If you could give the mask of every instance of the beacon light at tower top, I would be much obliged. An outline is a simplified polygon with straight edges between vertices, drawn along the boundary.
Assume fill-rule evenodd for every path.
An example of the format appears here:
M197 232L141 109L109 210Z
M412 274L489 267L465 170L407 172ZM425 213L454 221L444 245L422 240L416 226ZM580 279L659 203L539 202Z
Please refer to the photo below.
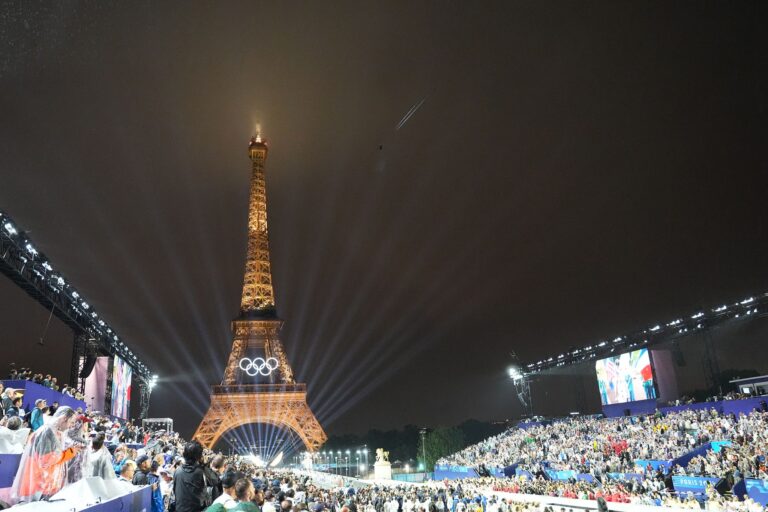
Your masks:
M768 314L768 292L749 297L728 305L722 305L676 318L670 321L651 324L651 327L622 336L618 336L609 341L603 340L597 343L579 348L570 349L564 353L527 364L513 375L512 368L508 369L510 378L517 380L549 369L588 361L607 356L617 351L629 350L638 346L651 344L668 339L677 337L709 327L715 326L729 320L749 318L756 315L761 316Z

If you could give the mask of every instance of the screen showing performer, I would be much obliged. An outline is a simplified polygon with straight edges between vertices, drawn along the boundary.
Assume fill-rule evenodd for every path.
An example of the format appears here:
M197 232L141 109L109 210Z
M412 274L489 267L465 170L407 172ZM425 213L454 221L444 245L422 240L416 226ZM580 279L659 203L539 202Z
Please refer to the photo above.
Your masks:
M645 348L622 354L616 356L596 361L595 365L599 390L602 404L606 405L644 400L656 398L651 362L648 350Z
M125 419L129 418L131 391L132 368L127 363L117 356L114 359L112 375L111 414L119 418Z

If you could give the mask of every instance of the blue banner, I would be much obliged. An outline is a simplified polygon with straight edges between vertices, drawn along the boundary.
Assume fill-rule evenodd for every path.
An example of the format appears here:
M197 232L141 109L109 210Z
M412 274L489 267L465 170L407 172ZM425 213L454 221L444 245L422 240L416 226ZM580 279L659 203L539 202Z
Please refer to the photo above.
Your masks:
M546 469L545 471L549 477L553 480L558 480L563 481L567 480L571 478L576 478L576 471L572 470L556 470Z
M523 477L529 480L533 480L533 474L530 472L526 470L520 468L516 468L515 473L516 477Z
M707 487L707 482L714 486L719 480L719 478L688 476L673 476L672 479L674 489L679 493L684 493L691 492L699 494L704 493Z
M746 479L746 489L748 496L764 506L768 505L768 484L762 480L758 479Z
M710 451L712 447L711 443L705 443L681 456L674 459L670 462L670 467L680 466L681 467L686 467L691 460L695 457L699 456L703 456Z
M466 466L450 465L436 465L434 471L434 476L435 480L449 479L450 480L464 478L470 478L478 476L475 470Z
M609 479L616 480L624 481L635 480L641 482L644 480L644 475L637 473L606 473Z
M586 473L580 473L576 475L576 479L579 480L586 481L592 483L594 483L596 480L592 474Z
M723 447L728 447L732 445L731 441L714 441L710 443L712 451L717 453L721 451Z
M665 474L670 468L670 461L660 460L653 460L637 459L634 464L643 468L645 471L647 467L650 464L654 471L657 471L660 467Z

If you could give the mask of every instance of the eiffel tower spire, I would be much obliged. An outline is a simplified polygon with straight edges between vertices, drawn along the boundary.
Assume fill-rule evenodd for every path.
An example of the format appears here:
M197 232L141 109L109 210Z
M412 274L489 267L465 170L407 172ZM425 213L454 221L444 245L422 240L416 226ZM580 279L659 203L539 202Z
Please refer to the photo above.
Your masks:
M249 317L276 318L274 294L272 283L267 220L267 207L265 173L265 162L268 151L267 141L262 141L260 133L251 139L249 146L249 156L252 162L252 168L250 182L248 228L248 244L241 303L241 317Z

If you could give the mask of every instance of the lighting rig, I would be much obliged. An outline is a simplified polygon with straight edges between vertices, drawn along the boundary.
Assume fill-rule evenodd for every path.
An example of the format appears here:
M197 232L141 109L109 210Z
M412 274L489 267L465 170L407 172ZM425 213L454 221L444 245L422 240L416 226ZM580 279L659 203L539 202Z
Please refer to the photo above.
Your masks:
M611 356L614 353L620 353L674 339L698 332L706 333L707 329L735 320L745 320L768 315L768 292L730 304L723 304L713 308L700 310L664 323L658 323L645 329L609 340L601 340L593 344L580 348L570 349L557 355L528 364L524 368L521 374L527 377L551 369Z
M83 362L89 356L94 357L98 355L118 356L130 366L139 382L142 417L147 413L151 391L157 381L157 377L133 352L106 321L102 319L95 309L59 271L55 269L48 258L38 250L28 234L19 228L7 213L0 209L0 271L8 277L34 299L73 330L75 336L70 383L82 390L83 380L79 378ZM41 338L40 345L45 341Z
M530 417L533 413L533 407L530 383L530 376L524 370L516 353L514 351L510 352L513 363L508 369L508 373L509 377L513 382L518 399L523 407L526 416Z

